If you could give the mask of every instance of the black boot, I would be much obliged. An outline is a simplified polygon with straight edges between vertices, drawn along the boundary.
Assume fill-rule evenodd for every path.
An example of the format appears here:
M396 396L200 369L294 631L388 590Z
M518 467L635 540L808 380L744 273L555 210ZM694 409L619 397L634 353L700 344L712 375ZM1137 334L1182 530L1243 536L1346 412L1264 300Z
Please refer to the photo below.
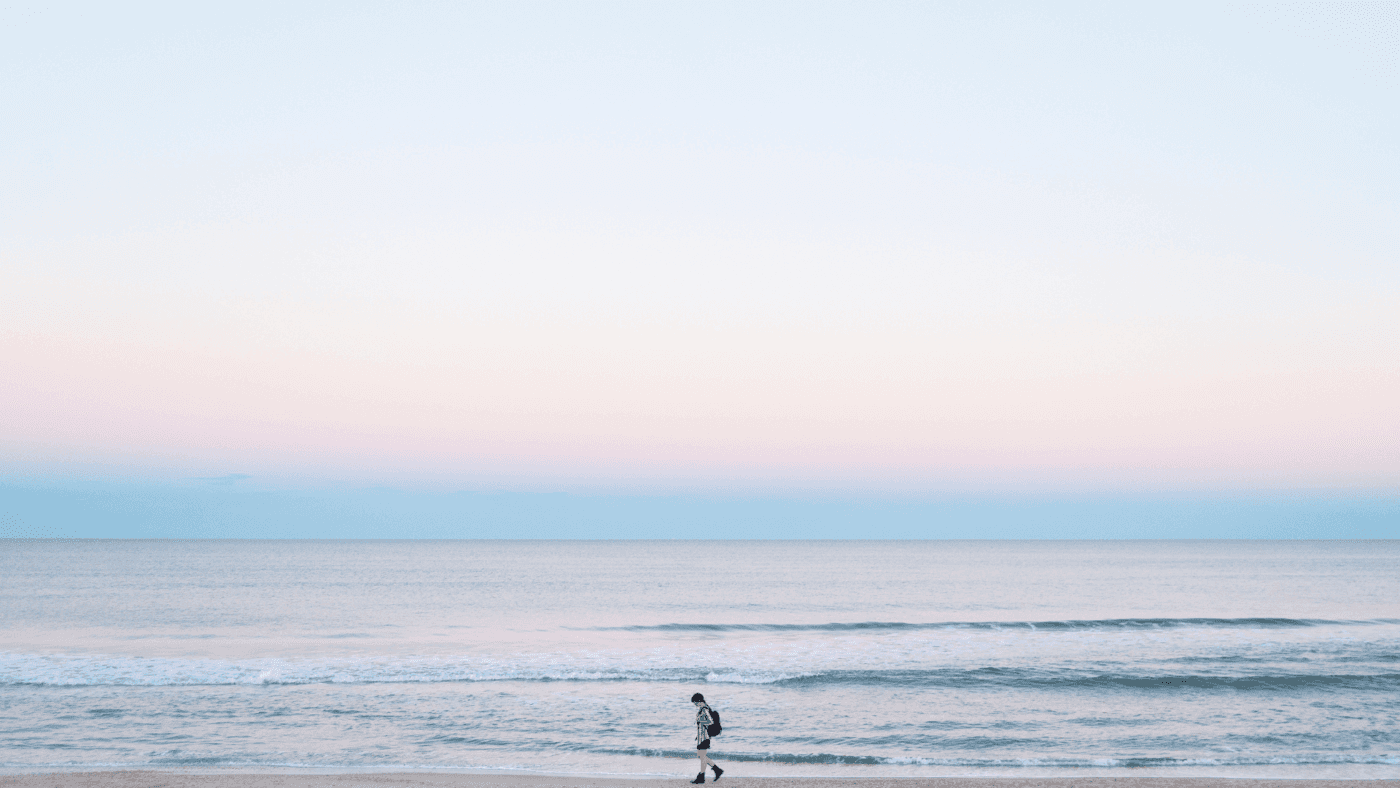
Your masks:
M703 769L691 783L694 784L705 784L705 775Z
M721 768L714 764L711 764L712 768L714 772L714 780L716 783L721 776L722 776L723 772Z

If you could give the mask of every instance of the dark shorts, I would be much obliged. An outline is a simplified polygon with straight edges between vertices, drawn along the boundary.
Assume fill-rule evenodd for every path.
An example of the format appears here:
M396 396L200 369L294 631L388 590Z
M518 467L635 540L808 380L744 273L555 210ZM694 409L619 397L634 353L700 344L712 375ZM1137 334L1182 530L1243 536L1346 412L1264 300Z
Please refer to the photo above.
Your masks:
M702 742L698 744L696 748L699 750L706 750L710 748L711 739L707 739Z

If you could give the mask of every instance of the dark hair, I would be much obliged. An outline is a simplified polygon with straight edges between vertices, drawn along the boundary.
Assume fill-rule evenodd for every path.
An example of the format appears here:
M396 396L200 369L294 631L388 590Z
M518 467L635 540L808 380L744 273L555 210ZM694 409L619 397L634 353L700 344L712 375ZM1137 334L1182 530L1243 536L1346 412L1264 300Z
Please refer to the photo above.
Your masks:
M696 692L691 698L691 702L704 702L704 698L702 694Z

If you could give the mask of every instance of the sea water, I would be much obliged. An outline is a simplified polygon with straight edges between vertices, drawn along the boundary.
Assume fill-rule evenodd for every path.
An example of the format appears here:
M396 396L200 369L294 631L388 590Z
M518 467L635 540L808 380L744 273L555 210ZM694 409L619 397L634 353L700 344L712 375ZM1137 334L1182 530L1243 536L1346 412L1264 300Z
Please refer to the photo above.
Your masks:
M89 541L0 541L0 769L26 771L80 768L313 769L452 769L633 776L695 774L693 692L703 692L725 721L712 753L734 776L1199 775L1294 777L1400 777L1400 542L1099 542Z

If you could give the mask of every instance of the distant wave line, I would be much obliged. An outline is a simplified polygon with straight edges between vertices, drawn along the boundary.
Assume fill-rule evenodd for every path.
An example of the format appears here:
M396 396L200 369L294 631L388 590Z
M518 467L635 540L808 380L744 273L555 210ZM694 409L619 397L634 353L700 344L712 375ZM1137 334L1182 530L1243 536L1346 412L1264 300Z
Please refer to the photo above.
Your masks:
M972 629L977 630L1045 630L1050 631L1079 630L1177 628L1186 627L1230 628L1294 628L1328 626L1370 626L1400 623L1399 619L1341 620L1254 617L1250 618L1143 618L1084 620L1016 621L956 621L921 623L868 621L864 622L837 622L821 624L725 624L677 623L590 628L586 631L681 632L743 632L832 631Z

